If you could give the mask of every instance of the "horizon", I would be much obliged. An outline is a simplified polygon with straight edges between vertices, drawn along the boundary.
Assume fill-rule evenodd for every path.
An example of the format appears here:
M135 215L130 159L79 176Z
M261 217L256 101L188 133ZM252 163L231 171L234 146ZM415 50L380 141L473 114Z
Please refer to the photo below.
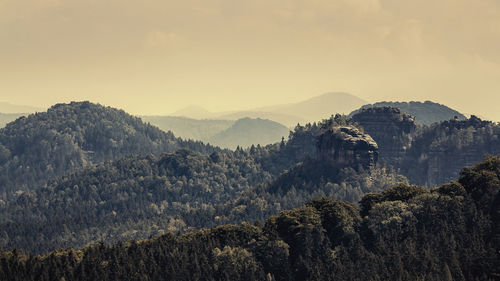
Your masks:
M44 112L56 104L68 104L72 102L86 102L86 101L108 107L110 107L122 110L132 115L140 117L141 116L162 116L183 117L193 119L219 119L216 115L220 115L238 112L266 112L264 111L258 111L259 109L269 107L294 104L305 102L312 99L330 94L345 94L359 98L358 96L344 92L329 92L314 96L307 99L298 101L279 104L264 104L257 107L231 108L226 110L218 111L213 110L198 104L188 104L174 110L174 111L166 113L153 113L149 112L145 113L140 113L132 112L124 108L90 100L73 100L62 102L58 102L45 107L39 105L17 104L6 101L0 100L0 104L5 104L16 107L22 107L31 108L31 111L21 112L0 112L0 114L16 114L25 113L29 114L37 112ZM400 102L405 103L414 102L418 102L422 103L429 102L435 103L443 105L464 115L468 118L472 115L474 115L484 120L496 122L500 122L500 120L494 120L480 113L468 112L464 112L445 104L430 100L423 100L419 101L415 100L380 100L372 102L367 101L366 105L382 102L392 102L396 103ZM190 116L180 115L174 115L178 112L193 108L205 111L209 114L213 114L214 118L198 118ZM338 113L347 115L351 112L332 112L332 114Z

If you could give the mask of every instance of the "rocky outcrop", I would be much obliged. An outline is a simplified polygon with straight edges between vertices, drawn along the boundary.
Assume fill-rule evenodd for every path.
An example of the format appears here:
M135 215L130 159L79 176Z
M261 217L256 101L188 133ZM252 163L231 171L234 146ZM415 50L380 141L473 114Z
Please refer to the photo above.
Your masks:
M458 178L460 172L463 167L472 166L483 160L485 154L500 155L500 141L498 132L499 128L492 122L488 121L484 121L473 115L468 120L461 120L455 119L443 122L434 128L428 129L434 132L446 132L446 137L437 138L438 133L434 133L434 140L421 154L426 155L427 171L422 183L428 186L437 186Z
M368 135L361 132L355 127L346 126L344 127L334 127L324 130L317 138L318 158L323 161L332 161L340 165L345 166L357 167L360 165L366 168L374 167L378 159L378 147L376 142Z
M493 124L493 122L489 121L485 121L474 115L470 115L472 116L468 119L465 119L465 120L457 118L451 119L452 120L442 122L439 126L444 128L457 130L466 129L472 127L475 129L485 128L486 127Z
M414 119L411 115L401 112L398 108L390 107L375 107L362 109L362 111L352 116L352 119L364 129L364 132L369 134L375 141L378 144L380 160L381 160L396 167L404 156L407 150L411 145L412 139L412 135L415 131L417 127Z

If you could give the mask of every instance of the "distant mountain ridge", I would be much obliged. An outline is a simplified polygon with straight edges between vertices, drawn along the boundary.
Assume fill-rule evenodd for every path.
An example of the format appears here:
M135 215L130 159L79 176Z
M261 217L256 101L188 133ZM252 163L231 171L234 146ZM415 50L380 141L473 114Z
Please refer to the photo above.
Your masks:
M302 118L302 117L291 114L285 114L272 112L258 111L249 110L247 111L241 111L226 113L228 112L217 115L217 118L232 120L236 120L244 118L252 118L256 119L256 118L272 120L272 121L277 122L286 126L292 128L299 123L307 123L306 119Z
M6 102L0 102L0 113L5 113L9 114L14 113L31 113L45 111L45 109L41 108L23 105L19 105L13 104Z
M214 114L211 112L200 106L194 105L190 105L186 107L176 111L171 114L170 115L170 116L181 117L185 117L189 118L200 119L211 118Z
M296 115L304 119L308 122L312 122L328 118L332 115L338 114L347 114L353 110L367 103L367 101L348 93L338 92L330 92L296 103L272 106L255 109L259 111L265 111L285 114Z
M237 120L245 117L267 119L281 123L288 127L294 127L297 123L306 124L304 123L325 119L337 113L346 114L367 103L367 101L348 93L336 92L330 92L300 102L294 103L262 107L246 110L227 112L211 112L199 106L192 105L170 114L176 116L182 116L192 118L207 119L224 119Z
M23 113L0 113L0 128L4 127L6 124L11 122L22 116L24 116L27 114Z
M234 149L239 146L243 149L252 145L268 145L280 141L282 137L287 137L289 133L289 129L283 125L277 122L265 119L245 117L237 120L204 119L200 120L183 117L165 116L141 116L143 120L157 126L164 131L172 131L175 135L184 139L188 139L197 140L224 148Z
M361 108L354 111L349 114L351 116L359 112L363 109L373 107L383 107L388 106L392 107L399 108L402 112L407 113L415 117L415 121L425 125L431 125L431 124L452 119L456 117L461 120L468 118L461 113L447 106L437 103L429 101L421 102L412 101L408 102L390 102L384 101L371 104L363 105Z
M220 132L209 139L209 143L217 146L235 149L238 145L242 148L246 148L252 145L266 145L272 143L279 142L284 137L288 137L289 129L281 124L270 120L260 119L242 118L233 123L232 126L227 129Z
M142 120L158 127L164 131L172 131L179 138L206 141L218 133L230 127L235 122L234 120L210 119L194 119L185 117L173 116L140 116Z

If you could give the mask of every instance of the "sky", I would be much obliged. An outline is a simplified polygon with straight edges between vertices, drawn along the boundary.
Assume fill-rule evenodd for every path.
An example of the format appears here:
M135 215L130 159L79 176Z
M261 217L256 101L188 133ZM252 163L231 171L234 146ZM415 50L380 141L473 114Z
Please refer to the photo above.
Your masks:
M475 114L500 122L500 0L199 0L0 0L0 101L39 107L75 100L87 100L124 109L135 114L167 114L191 104L199 105L212 111L222 111L296 102L327 92L348 92L368 101L433 101L445 104L464 113Z

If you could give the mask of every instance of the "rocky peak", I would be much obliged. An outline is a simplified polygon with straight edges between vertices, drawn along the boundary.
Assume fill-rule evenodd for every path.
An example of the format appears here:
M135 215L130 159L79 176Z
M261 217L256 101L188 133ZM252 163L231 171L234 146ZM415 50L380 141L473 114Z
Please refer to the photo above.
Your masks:
M482 120L478 117L474 115L470 115L472 116L468 119L463 120L457 118L446 121L440 124L440 126L446 127L450 129L454 129L458 130L465 129L471 127L477 129L485 127L490 125L493 123L490 121L484 121Z
M340 127L333 127L323 130L317 138L317 147L319 159L323 161L333 161L342 165L347 165L355 167L361 165L366 168L373 167L376 163L378 159L378 147L376 142L368 135L364 134L355 127L347 126Z
M352 119L362 127L365 133L367 133L375 140L379 147L380 151L380 158L390 164L395 165L400 161L411 144L412 136L417 127L414 117L406 113L402 113L398 108L392 107L374 107L362 109L362 111L352 116Z
M408 134L413 132L417 126L415 122L415 118L407 113L402 113L400 109L393 107L387 106L385 107L375 107L362 109L360 112L352 116L353 120L359 124L367 129L371 129L379 125L387 128L388 127L398 133L403 132Z

